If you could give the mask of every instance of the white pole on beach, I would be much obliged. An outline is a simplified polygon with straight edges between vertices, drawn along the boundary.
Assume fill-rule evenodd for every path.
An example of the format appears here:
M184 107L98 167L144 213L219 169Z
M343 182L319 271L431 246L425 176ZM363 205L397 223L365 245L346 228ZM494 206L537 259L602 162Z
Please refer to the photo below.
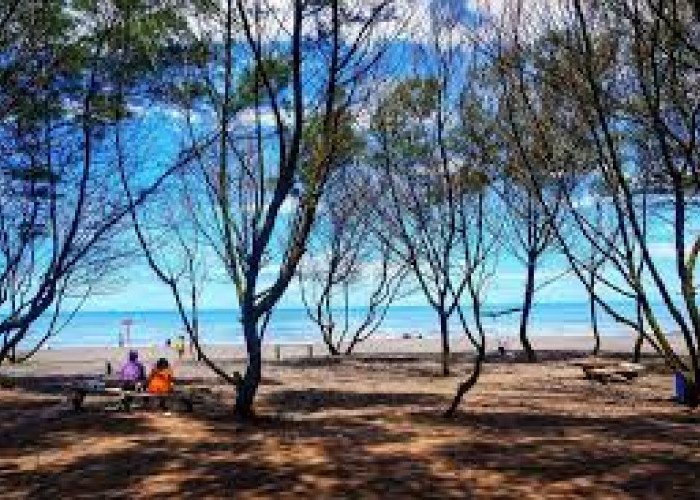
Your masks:
M122 321L122 325L126 326L125 327L125 337L126 345L128 348L131 344L130 340L130 328L134 321L130 318L126 318Z

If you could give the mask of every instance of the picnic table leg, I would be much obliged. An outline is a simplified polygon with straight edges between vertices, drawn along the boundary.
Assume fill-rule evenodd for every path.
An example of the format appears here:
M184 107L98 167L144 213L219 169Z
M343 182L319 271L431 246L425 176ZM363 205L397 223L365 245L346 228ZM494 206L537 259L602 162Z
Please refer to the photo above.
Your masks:
M193 412L193 403L191 398L187 396L185 396L181 398L187 412Z
M69 399L72 407L74 411L83 411L83 403L86 395L86 391L79 389L72 389L69 395Z
M123 410L126 412L130 412L131 411L131 407L132 399L130 395L124 395L121 402Z

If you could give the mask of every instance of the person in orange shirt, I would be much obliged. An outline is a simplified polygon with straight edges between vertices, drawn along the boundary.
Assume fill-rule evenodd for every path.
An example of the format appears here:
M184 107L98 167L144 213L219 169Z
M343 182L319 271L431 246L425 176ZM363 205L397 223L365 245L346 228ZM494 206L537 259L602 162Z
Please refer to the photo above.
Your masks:
M174 383L174 377L168 361L166 358L160 358L151 372L149 376L147 389L149 393L160 394L166 394L173 391Z

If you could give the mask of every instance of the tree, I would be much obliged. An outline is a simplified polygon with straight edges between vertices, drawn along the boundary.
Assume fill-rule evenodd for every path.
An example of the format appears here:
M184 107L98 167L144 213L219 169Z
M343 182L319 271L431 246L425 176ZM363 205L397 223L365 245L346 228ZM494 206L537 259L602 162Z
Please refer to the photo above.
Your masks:
M401 82L380 102L372 124L374 149L371 153L380 183L375 192L387 193L378 208L382 223L379 233L381 238L410 269L426 299L438 316L442 351L442 375L449 375L450 342L449 337L449 319L458 306L466 281L458 272L462 256L458 238L457 211L458 201L455 195L455 173L450 170L445 138L442 129L444 122L443 112L446 105L442 101L442 83L436 78L414 78ZM452 287L452 280L457 280L457 284Z
M488 216L496 200L489 187L497 159L497 150L494 146L495 129L488 113L487 96L478 93L476 84L478 71L474 71L469 84L461 88L456 106L456 121L440 115L440 85L433 79L411 79L400 83L382 99L372 125L374 152L371 159L376 170L369 171L365 184L373 187L374 193L386 193L376 205L379 235L410 268L420 289L439 317L442 346L442 374L449 374L449 317L456 312L462 330L475 350L475 365L469 377L461 383L446 416L454 414L463 396L478 380L485 357L486 336L482 320L482 310L486 299L487 285L494 272L501 225ZM447 123L453 124L449 129L441 127Z
M518 160L511 160L507 165L503 181L502 197L508 210L510 231L510 253L525 267L526 275L519 331L519 338L529 362L535 361L536 356L528 337L528 327L536 292L542 285L536 287L536 273L547 251L552 249L556 242L551 224L558 224L559 220L553 220L545 214L529 180L529 176L534 172L523 172ZM552 184L547 178L546 167L532 160L530 166L539 170L540 184ZM556 189L546 189L547 195L555 198L559 196ZM519 154L512 152L511 157L518 158ZM531 154L521 151L520 154ZM510 143L506 138L505 143ZM551 283L550 279L545 284Z
M376 205L367 194L367 190L353 182L356 176L350 171L354 165L350 165L331 175L310 243L311 253L303 260L298 272L301 296L309 318L319 327L323 340L331 355L350 354L358 344L368 339L380 326L398 293L406 273L406 267L394 263L389 247L376 239L371 230L371 208ZM349 296L355 290L354 296L367 297L362 313L356 316L350 313ZM364 290L371 286L369 294Z
M69 6L54 2L10 2L0 18L4 29L0 39L0 145L3 149L0 226L2 265L0 272L0 305L3 311L0 327L3 343L0 353L0 363L24 340L33 322L67 295L82 295L93 288L96 279L105 276L107 270L117 268L125 252L109 242L121 229L120 222L130 209L116 187L118 179L110 163L107 135L116 112L126 104L105 98L116 73L125 68L114 65L115 43L119 36L112 21L121 7L134 9L135 19L142 25L141 35L152 49L161 49L175 32L184 29L167 4L151 6L141 2L128 2L115 5L98 2L79 2ZM133 203L141 203L169 173L165 172L143 188ZM164 69L142 65L141 77L156 76ZM143 93L143 79L130 82L129 89ZM142 59L152 60L139 50Z
M236 293L247 356L246 371L237 386L236 415L242 418L250 418L262 371L262 345L266 325L272 311L293 278L306 246L323 191L337 154L343 113L352 106L361 82L380 53L381 45L368 44L375 39L374 27L383 19L389 1L376 2L370 7L342 5L337 1L310 3L294 0L283 13L263 8L260 2L227 1L217 13L199 12L192 22L200 24L200 44L212 48L204 61L191 64L181 83L182 88L202 88L201 96L187 102L186 111L202 121L192 132L193 139L210 130L219 140L201 153L194 165L198 178L197 189L204 194L208 206L197 215L197 227L220 260ZM317 141L305 142L305 132L310 122L318 123ZM242 43L233 41L240 35Z
M600 254L595 245L590 244L590 259L586 265L588 272L588 282L586 287L588 292L590 318L593 337L594 337L594 345L592 353L595 357L600 353L601 343L601 339L598 322L597 309L595 300L596 288L596 277L601 271L605 261L600 259ZM602 209L599 201L594 204L595 215L594 224L597 231L602 231Z
M569 240L557 230L557 239L574 272L601 307L618 321L638 332L673 368L682 371L697 401L699 320L693 274L700 243L686 244L696 190L692 179L698 159L695 141L683 140L695 126L688 112L697 100L697 87L691 85L697 58L688 34L693 22L690 6L684 3L607 2L605 6L574 0L567 14L567 28L553 34L557 41L556 50L548 54L549 68L538 80L550 98L564 100L555 113L530 113L528 117L541 138L543 155L553 164L558 164L562 184L587 177L588 182L579 186L602 186L603 230L594 224L595 211L579 200L591 190L567 191L566 211L575 228L575 238ZM645 324L616 309L602 294L593 290L585 276L591 269L579 253L581 239L594 245L608 264L605 273L596 273L596 282L616 294L636 303L644 316ZM655 219L659 227L669 229L675 252L676 277L670 275L652 251L645 229L648 206L643 195L654 195ZM664 306L684 338L686 359L673 348L654 311ZM563 140L571 141L583 155L576 161L557 159ZM645 137L647 155L638 154L632 146ZM526 102L530 102L522 88L507 86L506 96L514 89ZM659 76L662 70L677 77L661 80ZM656 179L656 188L638 187L648 185L646 180ZM674 299L673 286L680 287L680 300ZM540 197L543 207L550 213L551 206Z
M503 245L505 224L500 215L502 208L502 199L496 192L495 185L499 180L499 170L504 156L500 146L497 107L493 106L491 90L486 82L485 67L473 60L467 70L459 102L459 125L455 133L456 152L464 162L459 170L456 193L459 204L457 221L459 244L463 253L463 273L467 295L466 305L461 300L457 307L457 313L462 329L475 351L474 365L468 377L458 385L453 401L445 412L446 417L453 416L465 395L477 383L486 360L486 343L487 333L483 324L484 308L488 301L489 286L498 270L498 261ZM472 50L477 54L478 40ZM451 293L456 293L453 287Z
M458 385L454 398L444 414L448 418L453 416L465 395L477 383L486 359L486 333L483 322L483 308L487 299L488 286L495 273L501 239L501 232L486 215L487 202L489 195L484 177L477 175L470 184L469 190L472 195L476 194L476 201L472 200L464 205L460 218L460 231L464 252L465 266L464 273L468 295L468 306L458 303L457 312L460 323L475 352L474 366L468 377ZM471 323L465 310L471 310Z

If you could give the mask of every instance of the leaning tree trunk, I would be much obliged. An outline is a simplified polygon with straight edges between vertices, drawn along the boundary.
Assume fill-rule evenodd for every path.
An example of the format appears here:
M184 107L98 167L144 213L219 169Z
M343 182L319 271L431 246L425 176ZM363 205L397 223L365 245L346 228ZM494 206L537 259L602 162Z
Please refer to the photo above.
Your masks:
M534 294L535 268L535 260L536 258L532 252L529 253L527 264L527 273L524 298L519 334L520 340L528 361L533 363L537 358L527 335L527 328L532 306Z
M4 332L4 341L2 346L0 349L0 366L5 360L9 360L13 363L16 362L16 346L25 336L28 329L29 329L30 323L26 322L23 326L13 333L9 331Z
M321 325L322 333L322 339L327 348L330 355L335 357L336 356L340 356L340 351L337 345L333 341L333 331L332 327L325 327Z
M341 353L336 346L331 343L326 343L327 348L329 353L332 357L339 357Z
M485 350L482 348L478 350L474 368L468 379L459 384L457 391L449 408L445 411L444 416L448 418L453 416L460 404L464 396L476 383L480 375L482 366L485 359Z
M440 329L442 348L442 372L443 376L448 376L450 371L449 365L450 351L449 341L448 320L448 315L441 311L439 314L440 316Z
M3 340L2 347L0 347L0 351L4 351L7 349L8 343L8 334L6 331L3 336ZM2 364L3 358L4 357L0 357L0 364Z
M636 364L640 361L641 357L641 351L643 344L643 337L640 333L640 335L638 335L634 345L633 356L633 360Z
M344 355L346 356L350 356L353 352L359 341L359 337L354 337L348 344L345 349L344 351Z
M639 331L640 332L635 342L633 352L633 362L638 363L641 358L641 351L643 344L644 338L641 332L643 331L644 325L644 318L641 303L637 300L637 320Z
M591 287L589 296L590 300L590 317L592 329L594 340L594 345L592 353L594 356L599 354L601 345L600 335L598 321L596 307L594 295L594 278L592 274L591 279Z
M244 375L237 386L237 390L235 410L236 416L242 419L248 419L254 416L253 405L254 401L261 378L262 359L261 344L261 340L258 335L256 322L252 315L244 314L243 321L243 330L248 356L248 364Z

